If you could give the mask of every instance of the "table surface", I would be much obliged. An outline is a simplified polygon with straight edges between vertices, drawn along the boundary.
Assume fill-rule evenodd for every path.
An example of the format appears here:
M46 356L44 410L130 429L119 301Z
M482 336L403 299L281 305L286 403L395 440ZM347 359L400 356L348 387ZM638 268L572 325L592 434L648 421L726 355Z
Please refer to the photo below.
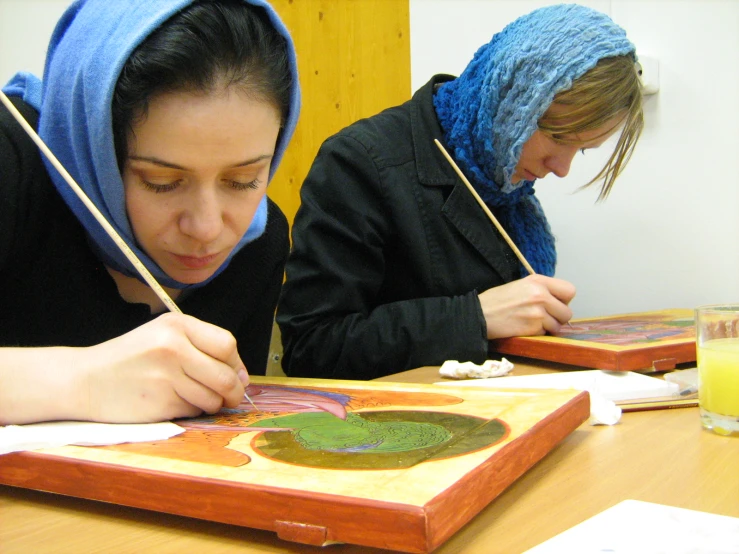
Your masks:
M739 439L715 435L701 428L697 407L625 413L617 426L582 425L491 503L434 553L520 553L628 498L731 516L739 517ZM248 553L315 553L340 554L379 553L387 551L349 545L336 545L320 548L282 541L273 533L0 485L0 553L67 552ZM437 369L428 366L380 379L386 381L431 383L440 380ZM517 375L575 369L568 366L512 358Z

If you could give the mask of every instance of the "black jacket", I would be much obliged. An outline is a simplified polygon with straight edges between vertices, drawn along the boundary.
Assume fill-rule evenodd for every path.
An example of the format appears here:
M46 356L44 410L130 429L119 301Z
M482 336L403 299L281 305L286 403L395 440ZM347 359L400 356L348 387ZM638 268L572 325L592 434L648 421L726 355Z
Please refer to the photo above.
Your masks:
M121 335L155 318L147 305L129 303L122 299L112 278L89 247L84 229L57 192L41 160L39 150L4 107L0 105L0 346L90 346ZM236 337L240 355L251 374L265 374L275 310L289 247L287 219L277 206L270 201L266 229L262 236L241 249L222 273L207 285L177 300L183 312L228 330ZM15 98L14 102L33 126L39 114Z
M284 347L283 370L290 376L369 379L425 365L437 365L448 359L481 363L487 356L486 328L477 293L518 278L519 265L512 252L433 142L433 138L443 139L432 104L434 83L446 81L450 76L436 76L406 103L357 122L325 141L301 189L301 202L292 231L293 244L277 314Z

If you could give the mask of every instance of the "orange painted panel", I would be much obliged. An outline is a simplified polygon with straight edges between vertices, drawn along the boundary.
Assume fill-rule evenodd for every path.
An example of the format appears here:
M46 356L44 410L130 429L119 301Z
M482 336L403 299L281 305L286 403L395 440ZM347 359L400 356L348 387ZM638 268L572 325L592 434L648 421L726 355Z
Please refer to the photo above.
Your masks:
M588 393L571 390L504 390L395 383L252 377L249 392L259 411L246 401L237 408L206 417L177 421L188 430L166 441L99 447L64 447L0 456L0 483L4 484L271 531L286 540L314 545L340 542L410 552L430 552L443 543L590 416Z

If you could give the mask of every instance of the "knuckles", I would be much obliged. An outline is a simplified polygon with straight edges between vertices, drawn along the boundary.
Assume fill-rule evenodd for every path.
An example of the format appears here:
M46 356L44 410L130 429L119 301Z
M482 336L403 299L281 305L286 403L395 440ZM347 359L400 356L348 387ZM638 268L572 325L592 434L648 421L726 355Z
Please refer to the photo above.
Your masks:
M210 397L204 401L201 407L203 411L209 414L213 414L218 412L223 406L223 400L219 397Z
M213 385L216 392L225 394L234 389L237 384L238 379L237 375L233 371L226 369L220 369L214 376L214 381Z
M237 350L237 343L236 339L231 332L222 329L223 333L223 342L224 342L223 346L226 352L231 352Z

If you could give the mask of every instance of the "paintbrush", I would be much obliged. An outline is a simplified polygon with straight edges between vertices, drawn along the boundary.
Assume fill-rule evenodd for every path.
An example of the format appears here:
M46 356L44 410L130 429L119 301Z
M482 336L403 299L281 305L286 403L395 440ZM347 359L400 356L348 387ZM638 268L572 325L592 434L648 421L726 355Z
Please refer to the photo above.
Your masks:
M167 308L172 312L182 314L182 312L172 299L151 274L135 254L75 181L40 137L11 102L5 94L0 89L0 100L24 130L63 178L109 236L132 264L146 282L154 291ZM259 411L245 392L245 397L257 411Z
M536 273L532 267L510 237L494 215L462 172L456 163L451 157L438 139L434 139L435 143L448 162L471 193L477 202L500 233L509 246L531 276ZM567 324L571 327L569 320Z

